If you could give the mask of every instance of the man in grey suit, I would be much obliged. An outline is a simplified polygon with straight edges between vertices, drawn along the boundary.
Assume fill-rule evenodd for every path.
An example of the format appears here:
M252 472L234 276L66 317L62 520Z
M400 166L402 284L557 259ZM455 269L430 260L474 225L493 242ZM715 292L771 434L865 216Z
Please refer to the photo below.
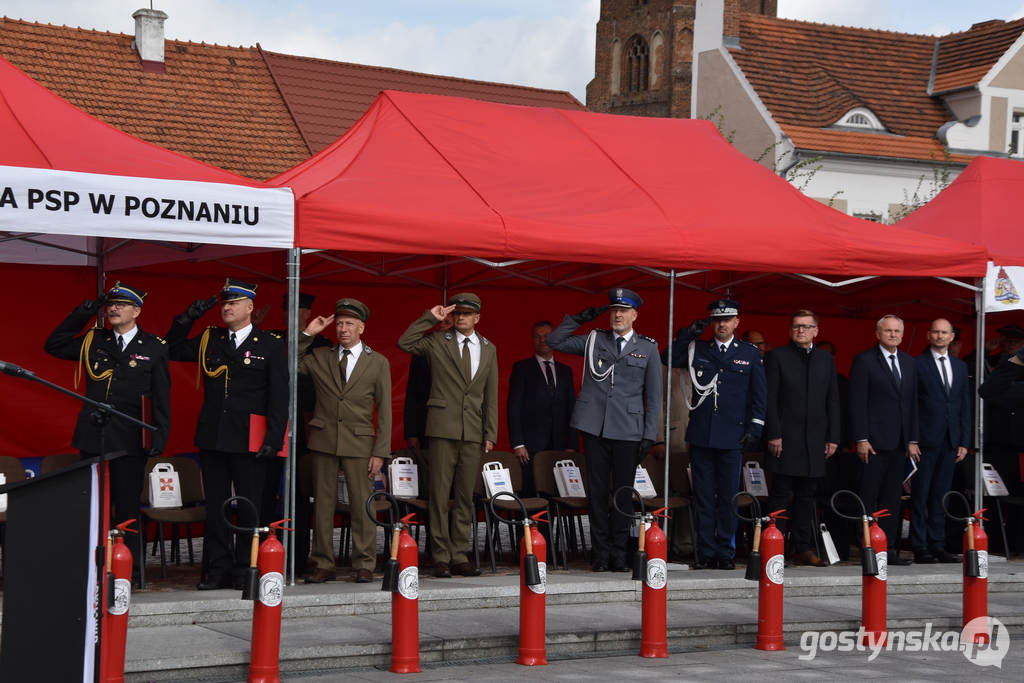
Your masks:
M548 345L559 351L584 356L584 377L574 408L570 425L580 431L586 457L594 571L624 571L627 566L628 521L609 506L609 495L623 486L632 485L636 467L656 440L662 397L662 365L654 339L636 333L632 328L643 300L632 290L617 288L609 292L609 306L589 308L576 315L567 315L562 322L547 338ZM580 326L595 319L610 308L610 330L593 330L587 335L571 334Z

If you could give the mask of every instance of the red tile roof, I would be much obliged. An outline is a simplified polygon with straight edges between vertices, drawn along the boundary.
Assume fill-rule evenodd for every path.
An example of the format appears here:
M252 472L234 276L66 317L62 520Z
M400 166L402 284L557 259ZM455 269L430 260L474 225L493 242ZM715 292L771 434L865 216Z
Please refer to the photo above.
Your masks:
M326 147L346 131L365 112L381 90L387 89L432 94L466 97L498 103L582 110L585 106L567 92L479 81L306 57L263 51L264 58L286 101L310 149L315 153Z
M783 132L789 137L797 148L813 152L829 152L903 159L930 160L941 163L967 164L973 156L952 153L947 160L945 151L940 141L934 138L908 137L856 131L817 128L793 125L782 125Z
M309 152L257 50L168 40L165 48L166 74L143 73L137 54L131 50L131 35L27 22L0 17L0 54L36 80L85 111L135 136L257 180L270 177L309 157Z
M940 37L933 89L934 94L972 86L978 83L981 79L1021 35L1024 30L1024 18L1008 22L994 20L977 24L967 31Z

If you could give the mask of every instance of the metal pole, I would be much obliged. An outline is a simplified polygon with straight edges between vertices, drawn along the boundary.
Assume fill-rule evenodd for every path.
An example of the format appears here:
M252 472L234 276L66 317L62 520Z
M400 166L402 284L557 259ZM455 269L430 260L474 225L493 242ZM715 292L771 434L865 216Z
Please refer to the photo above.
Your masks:
M288 283L288 307L287 344L289 375L289 413L288 423L292 426L289 431L283 488L284 498L283 505L285 518L295 520L295 489L298 453L296 451L296 430L304 427L298 419L297 375L298 311L301 249L293 248L288 251L287 277ZM284 539L287 582L291 585L295 585L295 547L293 531L283 531Z
M668 323L667 367L665 387L664 432L663 436L665 445L663 506L668 508L671 452L670 443L671 405L672 368L673 325L674 317L675 272L673 268L669 275L669 300Z
M984 455L984 433L983 418L984 402L977 390L984 380L985 362L985 292L988 284L987 277L982 277L980 289L976 293L976 335L975 370L976 386L972 388L975 408L975 422L974 426L976 451L975 458L974 486L975 494L975 510L983 508L984 489L983 472L982 467ZM979 519L978 524L983 526L983 521Z

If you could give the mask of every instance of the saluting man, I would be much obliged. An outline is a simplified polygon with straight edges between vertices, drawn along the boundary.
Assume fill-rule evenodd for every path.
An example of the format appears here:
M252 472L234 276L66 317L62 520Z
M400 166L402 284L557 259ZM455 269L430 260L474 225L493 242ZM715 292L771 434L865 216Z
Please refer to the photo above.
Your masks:
M168 366L168 348L164 340L141 329L137 324L147 292L117 282L106 295L82 303L51 333L45 344L46 352L58 358L79 361L75 382L77 389L79 374L84 369L86 380L86 396L96 401L111 404L118 410L157 427L155 433L114 417L109 420L103 434L103 449L108 453L123 451L127 454L110 462L111 501L114 507L113 525L138 517L146 457L163 453L169 435L170 415L170 382ZM72 442L85 459L100 454L100 428L92 419L93 408L83 404L79 414ZM111 328L91 328L82 334L82 329L104 305ZM133 575L138 575L139 561L137 544L129 543L133 558Z
M635 291L617 287L608 293L609 305L588 308L576 315L567 315L559 326L548 335L547 344L558 351L584 356L583 380L569 424L581 433L588 476L592 547L592 568L594 572L627 570L628 521L609 505L610 495L621 487L633 485L637 466L656 441L661 409L662 367L656 343L652 338L636 333L633 327L643 300ZM580 326L597 318L608 309L611 330L594 330L585 336L571 334Z
M249 560L251 535L237 534L233 562L229 549L229 530L220 508L230 496L233 483L236 494L252 501L257 509L257 518L253 518L249 506L238 505L239 527L258 526L263 488L270 464L282 447L286 427L289 390L285 343L278 334L256 328L251 321L257 285L228 278L219 295L223 327L210 326L199 336L188 339L193 323L216 303L218 297L193 302L186 312L176 317L167 335L171 360L198 361L198 372L204 382L204 399L198 419L194 444L200 449L200 461L206 498L205 542L206 577L198 586L199 591L241 586Z
M739 487L743 449L757 442L765 424L767 388L766 376L758 347L734 338L739 322L739 304L731 299L720 299L709 304L710 318L696 320L686 329L679 331L673 344L672 367L689 368L694 393L686 439L690 446L690 460L698 528L698 556L695 568L734 569L736 519L732 510L732 499ZM711 341L697 339L709 324L713 325L714 337Z
M462 293L450 297L447 306L437 305L428 310L409 326L399 339L398 345L402 350L428 359L431 373L430 396L428 400L425 434L430 440L430 496L429 519L435 578L447 578L453 575L476 576L481 572L468 561L467 551L471 527L474 522L472 497L475 481L481 476L480 455L492 450L497 437L498 385L497 356L495 346L475 330L480 318L481 302L476 294ZM453 329L424 333L449 316L453 316ZM449 526L448 503L450 490L454 502Z
M298 340L299 374L311 378L316 392L315 412L309 423L309 441L315 497L312 559L316 566L305 583L321 583L336 578L333 544L333 534L339 467L344 470L353 511L352 518L354 581L361 583L371 582L376 560L376 525L361 509L373 490L373 480L390 457L391 417L391 386L390 367L386 358L360 341L370 312L366 305L355 299L345 298L337 301L335 314L328 317L319 316L309 321ZM307 353L318 334L334 322L339 346L329 348L319 347Z

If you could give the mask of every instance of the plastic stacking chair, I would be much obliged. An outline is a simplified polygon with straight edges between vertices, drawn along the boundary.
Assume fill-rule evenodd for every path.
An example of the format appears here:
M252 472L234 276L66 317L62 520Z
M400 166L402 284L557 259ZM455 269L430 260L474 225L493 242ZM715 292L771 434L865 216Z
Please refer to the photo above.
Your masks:
M586 545L584 529L582 521L584 515L589 516L589 499L585 497L559 497L554 475L554 463L561 460L571 460L579 467L584 487L588 487L585 453L572 451L542 451L533 456L534 475L538 493L550 501L554 514L553 520L556 525L555 536L552 544L563 549L563 566L567 567L568 551L577 549L577 538L582 552L586 554Z

